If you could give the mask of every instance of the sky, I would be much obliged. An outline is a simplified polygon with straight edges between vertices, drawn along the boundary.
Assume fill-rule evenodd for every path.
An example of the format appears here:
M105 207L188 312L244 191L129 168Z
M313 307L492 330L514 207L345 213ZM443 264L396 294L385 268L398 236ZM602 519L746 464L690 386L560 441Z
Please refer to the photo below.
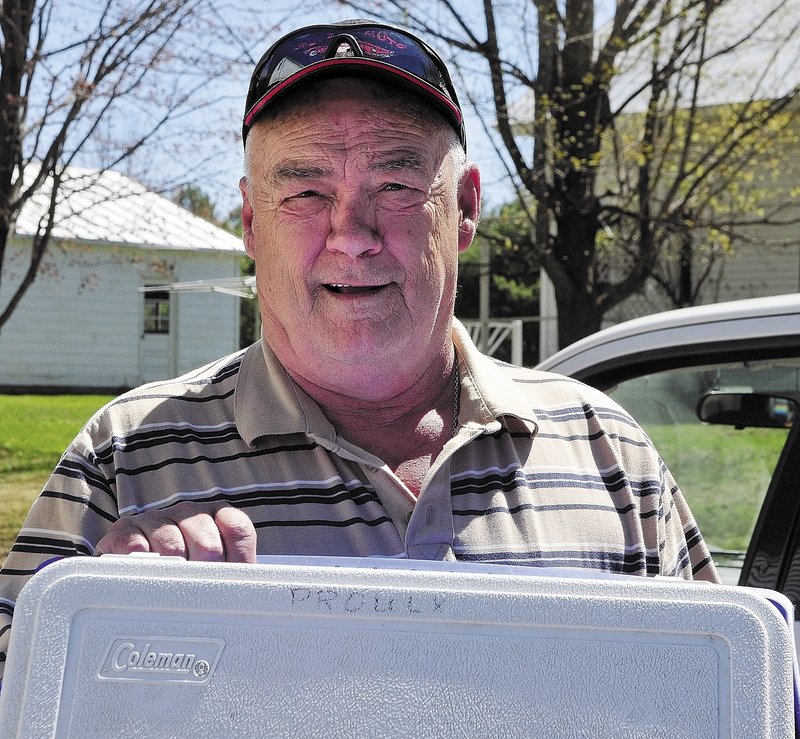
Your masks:
M177 172L210 195L220 217L240 204L238 184L242 169L241 117L249 76L254 63L273 41L292 28L312 23L329 22L359 15L353 11L343 10L334 2L312 3L264 3L260 0L240 0L234 3L215 0L216 5L235 38L216 43L218 53L251 61L234 65L223 80L216 82L216 92L206 91L209 98L220 97L219 101L207 110L198 110L193 113L193 129L206 132L199 135L197 145L190 146L190 161L181 163L171 172L167 157L159 158L156 153L137 158L126 173L156 190L173 185L173 171ZM484 176L484 203L489 207L511 200L513 194L489 140L476 116L462 100L465 109L469 154L480 166ZM308 6L320 6L311 13ZM179 131L178 137L186 138L186 134ZM192 166L191 157L195 157L196 166ZM83 161L84 166L92 166L91 162Z
M187 105L184 114L170 125L168 139L172 144L143 152L126 165L125 172L155 190L168 190L182 183L195 185L209 194L221 217L239 204L238 181L242 170L241 116L249 75L254 62L281 33L308 23L326 22L359 15L335 2L264 2L260 0L193 0L212 3L217 21L228 27L223 36L197 40L201 68L203 51L209 59L232 61L222 77L196 92L196 105ZM794 33L795 41L774 61L775 38L800 21L800 0L791 0L785 14L760 31L746 54L741 55L737 70L721 68L732 82L708 87L709 103L714 95L728 99L747 89L747 85L759 80L763 69L773 69L763 86L775 90L797 82L800 71L800 33ZM493 208L514 198L500 159L478 116L466 105L466 89L459 92L465 109L469 154L480 166L484 178L484 208ZM768 3L732 0L723 17L725 32L716 35L715 43L722 44L751 23L750 16ZM486 70L472 62L452 67L456 84L473 91L486 90ZM147 123L148 110L144 93L141 110L131 110L127 120L116 119L107 124L111 130L122 131L127 127L134 131ZM479 0L462 0L458 11L474 15L478 35L482 35ZM597 22L601 30L613 12L613 0L598 1ZM61 0L63 8L72 8L74 25L80 26L84 0ZM87 151L81 165L96 166L99 147ZM620 96L626 85L636 85L636 63L620 87ZM519 24L501 24L502 31L510 35L517 31ZM439 6L429 2L433 21ZM446 57L449 50L433 44ZM193 84L190 74L182 83Z

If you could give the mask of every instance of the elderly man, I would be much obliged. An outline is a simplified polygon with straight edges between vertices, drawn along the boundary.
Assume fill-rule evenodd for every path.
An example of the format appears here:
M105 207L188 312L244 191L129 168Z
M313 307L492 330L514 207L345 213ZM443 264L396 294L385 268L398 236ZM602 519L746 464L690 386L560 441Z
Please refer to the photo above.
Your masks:
M137 388L103 408L76 437L33 507L3 570L0 609L8 624L19 588L45 561L60 556L149 551L206 560L253 561L257 554L300 554L460 560L582 567L624 573L717 579L713 564L682 496L649 440L633 420L604 395L569 379L505 365L480 355L453 314L458 256L474 239L479 210L480 182L476 166L467 160L461 108L444 64L426 44L402 30L368 21L301 28L275 43L255 68L244 117L246 173L241 183L245 246L255 263L263 330L261 343L177 379Z

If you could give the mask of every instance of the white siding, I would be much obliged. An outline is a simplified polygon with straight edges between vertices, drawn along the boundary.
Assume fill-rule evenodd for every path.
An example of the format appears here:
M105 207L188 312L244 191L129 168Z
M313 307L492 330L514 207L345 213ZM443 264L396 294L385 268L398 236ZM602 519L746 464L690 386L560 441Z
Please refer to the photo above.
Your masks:
M165 260L174 267L169 278L160 278L165 282L238 275L240 254L234 253L215 253L211 251L165 250L150 251L142 248L95 245L89 249L73 250L51 249L49 272L39 276L0 333L0 386L107 388L131 387L141 383L140 346L142 331L143 295L137 288L153 280L153 260ZM235 350L238 346L238 300L232 296L204 293L196 295L174 295L175 315L175 367L181 372ZM15 271L11 261L0 286L0 305L5 305L12 288L20 280L21 267ZM27 248L17 243L18 252Z
M800 246L779 248L766 246L756 247L747 245L739 247L735 255L725 264L719 286L719 301L731 300L791 293L800 291ZM704 302L712 302L714 296L705 296Z
M179 373L184 372L238 349L239 325L239 304L242 299L231 295L213 292L175 292L172 297L177 323L178 337L176 362ZM215 255L201 255L206 258L182 261L175 273L175 281L182 282L239 276L239 254L233 260L228 254L210 258Z
M714 269L714 278L707 283L697 304L705 304L749 298L800 292L800 245L789 245L781 247L737 243L733 254L720 261ZM675 307L654 284L650 283L645 288L644 292L630 297L606 316L604 327L640 316L671 309Z

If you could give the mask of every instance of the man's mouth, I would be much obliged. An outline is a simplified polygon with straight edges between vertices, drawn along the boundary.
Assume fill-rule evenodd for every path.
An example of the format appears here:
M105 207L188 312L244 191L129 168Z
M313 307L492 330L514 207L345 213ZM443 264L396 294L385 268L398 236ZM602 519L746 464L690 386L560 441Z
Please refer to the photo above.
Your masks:
M324 286L328 291L340 294L354 295L359 294L364 294L372 292L376 292L386 287L383 285L357 286L348 284L336 283L331 283Z

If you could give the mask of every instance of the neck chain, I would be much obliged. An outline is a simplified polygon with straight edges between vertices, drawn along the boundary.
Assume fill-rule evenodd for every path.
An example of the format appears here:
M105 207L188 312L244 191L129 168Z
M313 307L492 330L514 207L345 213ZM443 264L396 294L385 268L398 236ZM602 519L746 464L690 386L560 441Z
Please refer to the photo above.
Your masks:
M458 359L456 355L454 367L454 389L453 412L451 438L455 436L458 429L458 420L460 408L460 375Z

